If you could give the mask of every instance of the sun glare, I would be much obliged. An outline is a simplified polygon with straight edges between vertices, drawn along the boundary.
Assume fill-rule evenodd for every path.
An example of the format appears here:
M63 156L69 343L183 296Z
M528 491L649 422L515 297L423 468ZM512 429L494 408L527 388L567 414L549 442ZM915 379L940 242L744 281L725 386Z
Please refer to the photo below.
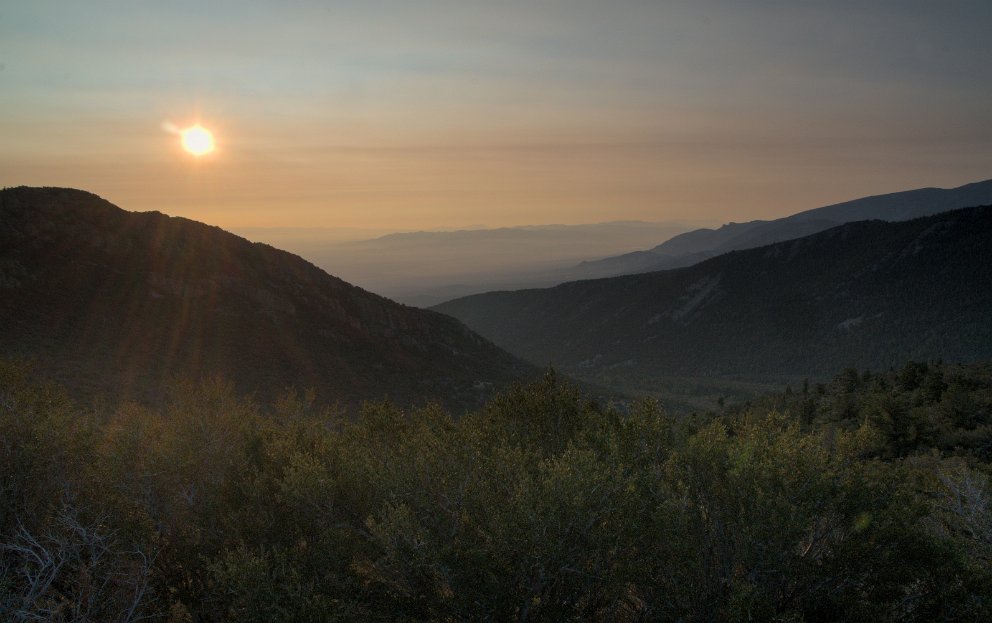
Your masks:
M195 125L180 131L182 147L189 153L197 157L202 156L214 151L215 147L214 137L210 131L199 125Z

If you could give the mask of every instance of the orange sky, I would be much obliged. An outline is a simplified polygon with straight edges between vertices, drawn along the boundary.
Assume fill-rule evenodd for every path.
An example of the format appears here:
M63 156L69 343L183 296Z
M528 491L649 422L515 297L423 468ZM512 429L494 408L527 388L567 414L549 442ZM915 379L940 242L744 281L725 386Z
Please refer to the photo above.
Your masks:
M992 63L988 63L992 7L988 2L880 3L692 2L384 2L373 11L366 3L265 2L167 3L120 2L64 3L40 1L4 7L0 27L0 184L70 186L90 190L129 210L159 210L227 227L349 227L381 230L490 225L684 219L727 221L775 217L842 200L924 186L950 187L992 177ZM218 152L197 160L180 150L177 137L161 130L166 121L182 126L198 121L216 133Z

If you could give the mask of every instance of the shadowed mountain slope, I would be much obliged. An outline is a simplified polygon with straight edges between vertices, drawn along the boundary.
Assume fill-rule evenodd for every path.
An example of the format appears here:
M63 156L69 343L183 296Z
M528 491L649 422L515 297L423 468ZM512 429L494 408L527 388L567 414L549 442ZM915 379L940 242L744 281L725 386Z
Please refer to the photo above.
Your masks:
M863 221L844 225L806 237L746 251L736 251L681 269L570 283L547 289L487 293L451 301L434 308L459 319L513 353L539 364L553 363L566 372L603 381L612 369L630 378L651 379L659 375L720 376L759 379L827 375L847 366L882 369L910 360L942 359L965 362L992 358L992 206L954 211L904 222Z
M992 204L992 179L951 189L927 188L867 197L809 210L787 217L770 221L753 221L741 223L730 223L716 229L698 229L675 236L665 242L647 250L584 262L564 273L572 280L605 277L683 267L734 250L748 249L809 235L844 223L865 220L902 221L965 207Z
M153 212L128 213L92 194L70 189L21 187L1 191L0 203L0 355L35 358L41 368L69 386L82 391L113 389L115 394L155 401L163 385L177 376L223 375L243 390L268 400L288 386L316 388L320 399L348 403L388 396L401 403L438 398L455 407L474 406L495 386L529 375L533 370L446 315L403 306L337 279L298 257L197 222Z

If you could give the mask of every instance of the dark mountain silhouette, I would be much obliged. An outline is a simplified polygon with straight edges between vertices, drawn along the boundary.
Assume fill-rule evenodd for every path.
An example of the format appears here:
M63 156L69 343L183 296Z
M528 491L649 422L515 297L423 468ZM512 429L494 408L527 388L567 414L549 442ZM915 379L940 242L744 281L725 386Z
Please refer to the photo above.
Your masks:
M633 379L657 379L659 375L763 379L827 375L845 367L884 369L911 360L942 359L961 362L992 358L992 207L959 210L902 222L865 221L846 224L810 236L745 251L736 251L681 269L561 284L555 288L481 294L451 301L434 308L455 317L509 351L541 365L550 362L567 372L604 382L613 370Z
M71 189L22 187L2 190L0 200L0 355L30 357L57 379L80 391L113 389L115 394L155 401L163 385L178 376L221 375L260 398L270 399L288 386L316 388L320 399L348 403L388 396L400 403L438 398L457 408L478 403L492 388L530 374L533 370L448 316L403 306L333 277L298 257L263 244L253 243L215 227L155 212L129 213L90 193Z
M728 224L716 229L699 229L677 235L651 249L581 263L561 274L572 280L605 277L683 267L734 250L748 249L813 234L843 223L865 220L901 221L955 209L992 203L992 179L951 189L927 188L868 197L804 211L781 219Z

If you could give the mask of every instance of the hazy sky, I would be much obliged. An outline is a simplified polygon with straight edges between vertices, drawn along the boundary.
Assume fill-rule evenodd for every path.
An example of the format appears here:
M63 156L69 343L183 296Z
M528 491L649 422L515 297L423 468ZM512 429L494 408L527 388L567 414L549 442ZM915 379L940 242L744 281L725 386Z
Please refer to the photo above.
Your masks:
M475 224L575 223L623 219L714 219L723 221L773 217L859 196L926 186L950 187L992 176L992 1L617 0L437 1L84 1L0 0L0 184L74 186L95 192L129 210L157 210L224 226L329 226L408 229ZM219 150L198 160L185 153L161 124L189 125L197 121L215 132Z

